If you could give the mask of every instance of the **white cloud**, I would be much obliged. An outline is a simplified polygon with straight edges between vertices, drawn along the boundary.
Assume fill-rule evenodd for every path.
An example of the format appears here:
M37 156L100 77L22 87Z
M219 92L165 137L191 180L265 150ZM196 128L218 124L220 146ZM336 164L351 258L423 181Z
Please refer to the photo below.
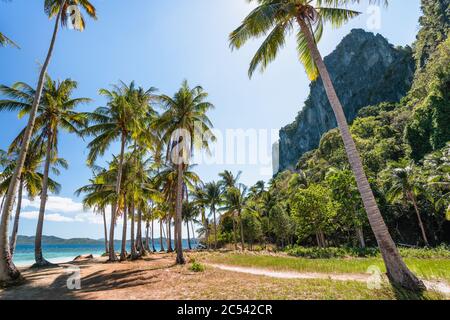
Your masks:
M45 219L46 221L59 222L74 222L75 220L69 217L67 217L57 213L50 213L45 215ZM26 218L24 219L37 220L38 218L39 212L37 211L27 211L29 212L25 212L21 213L21 217Z
M69 198L53 196L49 196L46 205L46 211L56 211L64 213L70 213L81 212L83 211L83 207L82 203L75 202L73 199ZM24 208L34 208L39 209L40 205L40 200L41 199L37 198L31 201L24 198L22 206Z

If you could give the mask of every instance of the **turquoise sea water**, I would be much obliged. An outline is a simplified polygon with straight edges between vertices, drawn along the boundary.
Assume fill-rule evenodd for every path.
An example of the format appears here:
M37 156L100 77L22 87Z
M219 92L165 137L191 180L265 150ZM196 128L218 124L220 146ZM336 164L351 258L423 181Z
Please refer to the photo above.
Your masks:
M76 257L79 255L93 254L95 256L101 256L105 251L104 244L81 244L47 245L43 244L43 253L45 258L52 263L59 263L72 261ZM34 245L17 245L13 260L17 266L28 266L34 264ZM155 248L158 252L160 250L159 241L155 241ZM187 240L183 240L183 247L187 249L188 245ZM193 249L196 245L196 241L190 241ZM116 243L116 251L120 251L120 245ZM129 246L126 251L130 251Z

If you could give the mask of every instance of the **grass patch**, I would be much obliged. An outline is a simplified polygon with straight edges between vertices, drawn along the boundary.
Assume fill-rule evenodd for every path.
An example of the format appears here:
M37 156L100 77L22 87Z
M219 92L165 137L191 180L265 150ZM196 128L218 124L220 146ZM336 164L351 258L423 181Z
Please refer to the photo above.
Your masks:
M190 269L191 271L196 272L204 272L205 270L205 266L198 262L194 261L191 266Z
M204 261L215 263L248 267L264 268L282 271L315 272L324 273L366 273L370 266L378 266L382 272L385 272L384 264L382 259L377 257L367 258L342 258L320 259L313 259L299 258L287 256L256 254L244 253L212 253L203 256ZM431 259L405 258L404 260L410 269L419 276L426 279L443 279L450 283L450 259Z

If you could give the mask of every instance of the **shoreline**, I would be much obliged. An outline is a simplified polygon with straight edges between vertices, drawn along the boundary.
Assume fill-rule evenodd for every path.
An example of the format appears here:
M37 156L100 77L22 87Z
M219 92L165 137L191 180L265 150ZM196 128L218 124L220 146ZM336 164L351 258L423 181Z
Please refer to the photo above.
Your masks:
M64 257L53 258L45 259L48 261L55 264L68 264L74 262L74 259L78 256L66 256ZM34 259L32 260L27 260L15 262L13 261L16 267L23 268L27 268L31 267L34 263ZM101 257L101 255L96 254L92 254L95 260ZM81 254L84 255L89 255L87 254Z

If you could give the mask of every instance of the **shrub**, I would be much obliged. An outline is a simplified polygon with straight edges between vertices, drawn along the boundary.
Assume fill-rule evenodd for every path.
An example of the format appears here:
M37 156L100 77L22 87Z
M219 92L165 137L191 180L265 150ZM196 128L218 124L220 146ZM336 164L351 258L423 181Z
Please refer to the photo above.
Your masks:
M203 266L202 264L195 261L194 261L191 266L190 269L191 271L196 272L204 272L205 270L204 264Z

